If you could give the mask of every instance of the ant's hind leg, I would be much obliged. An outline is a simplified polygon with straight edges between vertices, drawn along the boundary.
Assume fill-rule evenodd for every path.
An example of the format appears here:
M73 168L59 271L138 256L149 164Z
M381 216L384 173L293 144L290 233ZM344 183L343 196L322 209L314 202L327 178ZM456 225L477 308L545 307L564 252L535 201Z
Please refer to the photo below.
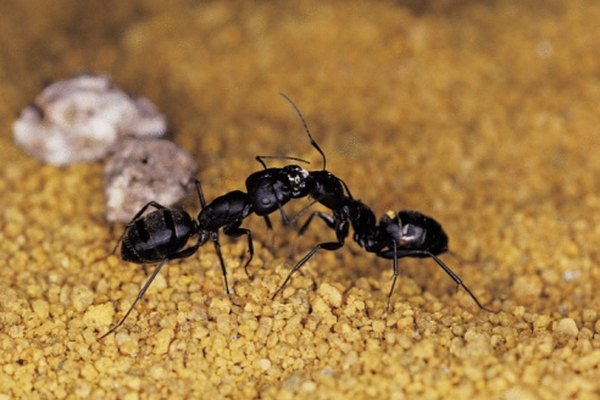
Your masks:
M202 188L201 183L199 179L195 178L194 181L194 182L196 189L197 195L199 199L201 206L202 209L204 209L206 205L206 203Z
M137 303L142 299L147 290L162 268L165 264L167 260L164 260L158 264L138 294L126 313L124 315L119 321L118 323L111 328L104 334L97 339L101 340L116 330L122 325L134 308Z

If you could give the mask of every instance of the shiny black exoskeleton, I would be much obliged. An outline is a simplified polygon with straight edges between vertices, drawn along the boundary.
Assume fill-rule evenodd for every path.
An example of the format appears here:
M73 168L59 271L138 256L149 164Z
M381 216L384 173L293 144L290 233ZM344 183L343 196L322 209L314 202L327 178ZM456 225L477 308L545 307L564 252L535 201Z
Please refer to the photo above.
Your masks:
M207 241L212 241L219 259L223 275L225 289L228 296L231 295L227 278L227 272L220 248L219 235L219 230L223 228L223 233L232 237L247 235L248 241L249 258L244 265L245 272L254 254L252 238L250 230L240 227L241 223L252 211L252 205L247 194L241 191L233 191L216 198L210 203L206 205L200 182L195 180L197 194L201 205L201 209L196 222L186 211L168 208L152 201L145 205L134 217L126 227L120 241L121 247L121 256L123 260L139 264L154 263L158 264L140 291L132 304L120 321L100 338L101 339L113 332L122 325L134 307L141 299L163 266L167 261L191 256ZM196 241L192 246L184 247L193 236L198 236ZM151 207L156 209L145 215L143 214Z
M393 275L392 284L387 297L389 306L392 294L399 274L398 265L398 260L405 257L432 258L454 281L457 285L462 286L479 307L488 311L459 277L444 263L437 256L448 250L448 238L439 223L432 218L415 211L401 211L392 216L386 215L377 223L374 213L368 206L358 200L346 196L341 203L340 207L332 209L333 215L320 212L312 213L300 230L300 235L305 231L315 216L324 221L329 228L335 230L337 241L323 242L316 245L295 265L273 297L274 298L285 288L294 273L300 269L315 253L322 249L330 251L336 250L343 246L351 225L354 231L353 240L368 252L374 253L380 257L393 260Z

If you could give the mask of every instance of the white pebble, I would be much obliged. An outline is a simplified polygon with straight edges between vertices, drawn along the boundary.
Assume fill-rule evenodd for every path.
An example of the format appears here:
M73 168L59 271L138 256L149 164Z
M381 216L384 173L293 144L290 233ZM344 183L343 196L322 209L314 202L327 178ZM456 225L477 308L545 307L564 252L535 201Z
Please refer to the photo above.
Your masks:
M45 88L35 100L34 105L25 108L13 126L15 140L31 155L41 161L59 166L100 159L106 155L111 147L121 139L128 136L142 137L147 136L155 137L163 135L166 130L166 119L151 102L144 98L133 98L115 86L108 76L81 75L71 79L57 82Z
M198 166L189 154L169 141L161 139L128 139L120 144L119 148L105 166L105 190L107 205L107 220L112 221L129 222L140 209L150 201L154 201L166 207L170 207L185 197L190 181Z

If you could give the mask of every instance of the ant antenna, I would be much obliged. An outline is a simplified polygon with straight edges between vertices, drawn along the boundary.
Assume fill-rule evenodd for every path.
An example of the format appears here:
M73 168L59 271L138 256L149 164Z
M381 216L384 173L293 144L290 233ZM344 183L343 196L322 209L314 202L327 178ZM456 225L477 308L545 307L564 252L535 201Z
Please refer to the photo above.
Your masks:
M284 93L280 91L280 95L290 103L294 109L301 120L305 131L309 137L312 146L321 154L323 161L323 170L327 169L326 168L326 157L324 153L312 136L310 132L307 124L301 112L295 103L291 99L291 98Z
M201 207L203 210L206 206L206 202L201 185L200 179L194 178L194 181L198 197L200 201Z
M256 156L255 159L266 169L268 168L267 167L266 163L262 160L267 159L290 160L301 162L306 164L310 164L310 161L305 160L301 158L289 156Z

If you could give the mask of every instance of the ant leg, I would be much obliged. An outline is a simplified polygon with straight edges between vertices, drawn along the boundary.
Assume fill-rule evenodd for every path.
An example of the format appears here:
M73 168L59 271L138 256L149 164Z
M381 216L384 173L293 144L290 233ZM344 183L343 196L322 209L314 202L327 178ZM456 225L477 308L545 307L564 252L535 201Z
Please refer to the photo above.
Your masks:
M98 338L99 342L101 340L113 332L121 326L132 311L137 303L142 299L145 293L166 262L168 260L163 260L165 261L160 262L139 292L136 298L133 302L128 310L116 325L111 328L104 334Z
M302 226L298 232L299 236L303 235L312 221L312 219L316 216L318 217L326 223L328 227L332 229L336 229L336 225L337 221L334 217L323 212L317 211L312 213Z
M317 211L312 213L307 219L298 232L298 236L294 239L293 250L294 255L297 250L297 244L299 240L303 235L312 221L315 216L319 217L322 220L326 223L328 227L332 229L336 229L336 223L337 223L336 219L332 216L319 211Z
M332 251L336 250L343 246L343 241L338 241L336 242L326 242L320 243L316 245L297 263L289 273L286 278L282 284L273 295L271 299L274 300L277 295L286 287L292 276L296 272L311 258L321 249Z
M172 255L168 259L161 262L158 265L154 270L151 275L147 280L143 287L138 294L136 298L126 313L118 323L114 326L107 332L97 339L101 340L108 335L113 332L122 325L135 306L142 298L152 282L155 278L165 263L169 260L184 258L188 257L195 253L201 244L199 240L195 245L185 249Z
M396 284L397 279L399 275L398 266L398 257L397 246L396 241L393 241L393 250L394 254L393 261L393 277L391 286L387 298L387 309L389 312L391 302L391 298Z
M312 200L309 204L305 206L299 211L290 218L290 224L294 223L298 218L305 214L307 210L311 208L312 206L318 202L318 200Z
M223 231L225 234L231 237L238 237L242 235L247 235L248 243L248 250L250 254L249 258L244 265L244 270L248 278L252 278L248 270L248 266L253 258L254 254L253 242L252 238L251 231L248 229L237 227L233 227L231 228L225 228Z
M218 234L215 234L212 239L214 247L219 259L223 275L224 283L225 288L227 296L231 299L231 293L229 289L228 281L227 277L227 273L224 260L222 255L220 242L219 241Z
M127 225L130 225L136 221L149 207L153 207L157 209L158 210L163 210L168 208L154 201L150 201L140 209L132 219Z
M479 307L479 308L484 310L488 312L495 313L494 311L482 305L475 295L471 291L463 282L461 278L455 273L444 263L437 256L432 253L429 253L429 256L434 259L435 262L455 281L458 286L462 286L465 291L466 291Z
M272 254L275 255L275 250L274 243L275 237L272 224L268 215L264 215L263 217L266 225L269 237L268 241L269 243L269 247Z
M180 251L170 256L169 255L169 260L179 259L184 258L186 258L194 254L203 243L201 243L199 238L197 243L194 245Z
M301 162L306 164L310 164L310 162L301 158L289 156L256 156L255 158L264 168L265 169L269 169L264 161L266 159L291 160Z
M201 183L199 179L195 178L195 180L194 180L197 193L199 200L200 200L201 208L204 209L206 205L206 203L205 199L201 185Z
M290 219L287 215L283 209L282 205L281 205L278 200L278 208L280 212L282 219L282 221L283 225L287 227L288 226L291 224L291 220Z
M461 278L449 267L439 258L431 252L422 250L404 250L398 252L398 258L409 257L428 257L433 259L451 278L456 284L464 289L474 301L478 306L479 308L492 313L496 313L494 311L482 305L481 303L468 287L463 282ZM379 255L388 258L390 258L386 256L389 255L389 251L383 251L376 253Z

